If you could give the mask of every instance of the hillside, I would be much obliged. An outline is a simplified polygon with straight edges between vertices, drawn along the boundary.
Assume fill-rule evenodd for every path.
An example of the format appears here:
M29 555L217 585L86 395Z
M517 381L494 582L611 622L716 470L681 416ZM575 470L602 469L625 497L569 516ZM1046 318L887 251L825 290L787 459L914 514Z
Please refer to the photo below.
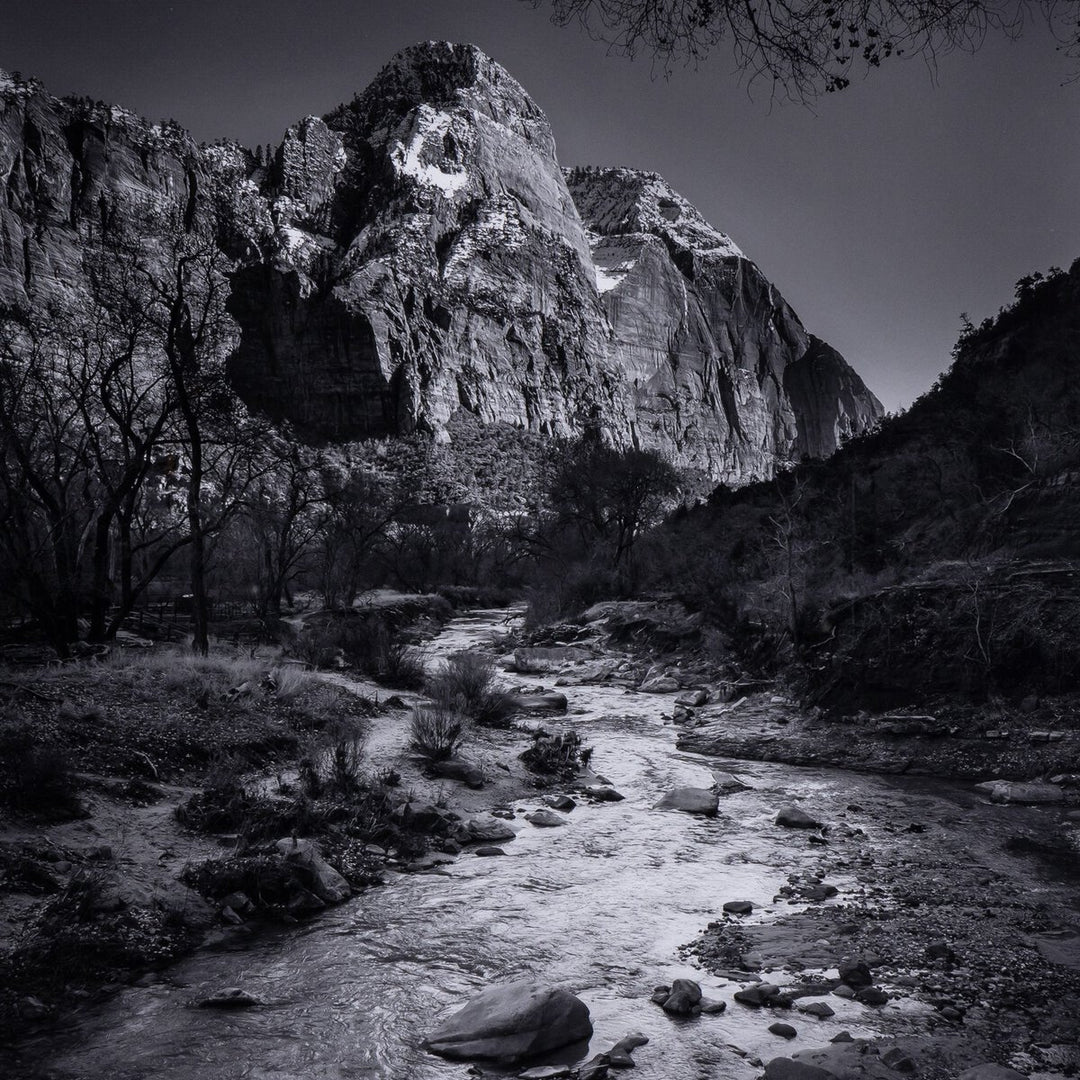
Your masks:
M851 440L826 463L806 463L772 483L715 492L707 505L683 517L661 543L684 552L658 579L683 591L724 619L746 627L747 659L766 669L786 666L808 700L842 710L916 705L951 696L973 701L1002 696L1014 701L1077 690L1080 569L1075 523L1080 519L1080 401L1075 344L1080 332L1080 261L1069 270L1022 279L1013 305L977 328L968 324L957 345L952 366L906 413L886 419L873 434Z

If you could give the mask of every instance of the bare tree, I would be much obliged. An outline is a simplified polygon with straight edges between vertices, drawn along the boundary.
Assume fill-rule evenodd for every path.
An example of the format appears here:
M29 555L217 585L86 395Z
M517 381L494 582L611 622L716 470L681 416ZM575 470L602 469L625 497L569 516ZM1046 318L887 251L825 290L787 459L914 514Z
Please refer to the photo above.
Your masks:
M1072 59L1080 58L1080 29L1077 0L551 0L552 20L560 26L579 21L592 35L628 56L651 55L668 70L675 61L699 62L721 43L729 43L737 65L750 81L763 77L785 94L801 99L847 87L856 72L868 72L892 58L918 54L932 63L939 54L957 50L975 52L993 32L1017 38L1032 16L1046 20L1060 43L1059 49ZM528 0L535 6L546 6L547 0Z
M91 518L86 510L93 500L93 481L87 432L82 422L78 398L55 376L57 340L47 320L9 309L0 311L0 548L8 568L3 584L21 607L36 616L48 640L61 655L67 655L71 643L77 640L82 554Z

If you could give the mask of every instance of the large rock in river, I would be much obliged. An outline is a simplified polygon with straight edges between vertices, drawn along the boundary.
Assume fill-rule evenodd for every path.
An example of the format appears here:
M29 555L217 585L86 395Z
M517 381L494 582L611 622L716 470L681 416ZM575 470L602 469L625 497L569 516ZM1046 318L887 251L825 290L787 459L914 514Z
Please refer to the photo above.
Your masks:
M572 993L529 981L491 987L472 1000L426 1040L423 1046L434 1053L456 1060L483 1060L510 1064L587 1039L593 1034L588 1007Z

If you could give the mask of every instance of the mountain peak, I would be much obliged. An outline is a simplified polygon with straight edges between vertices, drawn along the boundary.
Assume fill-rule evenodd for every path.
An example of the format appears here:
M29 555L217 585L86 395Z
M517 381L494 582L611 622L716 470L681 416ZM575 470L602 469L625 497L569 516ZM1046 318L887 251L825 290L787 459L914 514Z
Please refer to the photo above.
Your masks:
M409 47L396 54L350 104L341 106L326 118L330 126L338 128L355 124L370 130L393 126L414 110L424 105L437 109L471 108L522 134L535 135L540 132L550 141L550 128L542 111L520 84L498 63L474 45L439 41L427 41Z

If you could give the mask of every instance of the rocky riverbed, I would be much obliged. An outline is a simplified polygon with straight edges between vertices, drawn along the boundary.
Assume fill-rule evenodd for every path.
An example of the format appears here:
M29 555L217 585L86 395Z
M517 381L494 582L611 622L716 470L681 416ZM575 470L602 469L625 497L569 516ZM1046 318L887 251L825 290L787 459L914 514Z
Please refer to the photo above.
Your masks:
M486 790L449 777L416 794L503 829L498 843L463 845L387 871L387 884L301 923L258 936L232 934L223 951L203 952L69 1017L70 1030L25 1041L11 1068L23 1075L198 1078L237 1075L442 1077L466 1071L425 1051L423 1043L469 999L524 978L573 992L590 1009L593 1041L537 1064L572 1071L641 1031L633 1059L641 1077L725 1077L815 1078L908 1075L940 1080L990 1062L1042 1079L1076 1074L1080 918L1068 847L1071 788L1061 783L1062 803L1028 806L994 802L971 783L865 774L763 761L764 752L724 758L687 752L677 733L740 699L739 688L684 653L664 663L644 659L640 641L619 643L599 634L552 635L536 652L508 652L491 638L506 629L503 614L488 613L453 623L434 648L480 647L501 654L507 681L567 697L568 714L541 721L552 733L579 733L592 748L596 776L541 792L524 785L513 746L481 735L465 752L493 780ZM767 690L728 712L755 715L776 746L798 718L791 706ZM681 980L696 984L710 1010L672 1016L651 1000L663 984L666 1003ZM402 712L374 720L368 752L400 760ZM250 1009L192 1010L186 1006L233 987L253 999Z

